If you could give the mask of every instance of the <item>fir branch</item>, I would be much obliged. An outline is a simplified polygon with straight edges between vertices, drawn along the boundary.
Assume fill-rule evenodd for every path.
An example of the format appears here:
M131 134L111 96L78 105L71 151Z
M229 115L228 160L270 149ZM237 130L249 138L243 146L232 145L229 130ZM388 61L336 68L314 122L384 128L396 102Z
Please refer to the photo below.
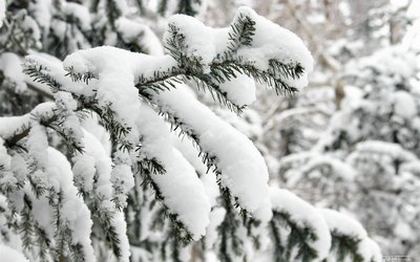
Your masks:
M221 236L221 240L219 245L218 252L219 257L222 262L226 262L237 261L236 257L240 257L243 253L243 242L238 234L239 228L243 225L238 217L239 213L233 201L230 192L226 188L222 188L221 192L222 192L221 198L223 206L226 211L223 222L219 225L217 229ZM233 250L233 254L229 252Z
M94 73L90 72L81 73L79 72L75 72L73 67L68 67L64 68L67 73L64 75L71 78L73 82L82 82L86 84L87 85L91 79L98 79L98 78Z
M274 211L272 220L275 220L283 222L289 230L287 241L286 245L280 244L279 249L275 251L275 256L280 256L287 261L293 261L298 259L303 262L309 262L313 260L319 258L316 250L307 243L312 242L318 239L317 235L314 233L313 229L306 225L301 225L296 222L292 220L290 214L283 212ZM274 237L280 239L280 231L273 231L272 234L279 237ZM277 229L272 224L272 229ZM291 257L293 253L296 257Z
M160 190L158 186L153 180L152 175L167 175L163 165L159 163L158 159L149 159L145 158L137 162L138 166L138 170L143 179L142 185L150 187L155 193L155 198L161 203L165 217L169 218L173 231L174 229L177 233L173 236L177 236L177 241L181 241L185 245L192 241L192 237L191 233L187 230L185 225L180 221L177 214L171 213L169 208L165 204L163 195ZM141 147L136 150L140 151Z
M31 213L32 207L32 202L27 194L24 194L23 201L23 207L20 213L21 219L21 221L19 225L19 233L21 234L22 238L22 244L25 250L30 250L34 242L33 239L34 229L33 222L33 218Z
M360 242L360 239L355 238L348 235L345 235L339 232L333 231L331 232L332 242L331 251L335 251L337 255L337 261L345 261L348 259L355 262L363 262L364 260L363 256L358 253L358 246Z
M231 30L228 34L229 38L227 48L228 48L228 52L233 53L237 51L239 47L244 46L249 46L252 44L253 38L255 34L255 28L256 22L249 17L241 13L238 17L236 21L231 24Z
M51 88L52 92L56 92L60 90L61 86L61 84L52 77L49 73L49 69L45 66L40 64L36 61L35 60L27 59L24 64L23 67L23 72L33 79L33 81L43 84L44 84Z

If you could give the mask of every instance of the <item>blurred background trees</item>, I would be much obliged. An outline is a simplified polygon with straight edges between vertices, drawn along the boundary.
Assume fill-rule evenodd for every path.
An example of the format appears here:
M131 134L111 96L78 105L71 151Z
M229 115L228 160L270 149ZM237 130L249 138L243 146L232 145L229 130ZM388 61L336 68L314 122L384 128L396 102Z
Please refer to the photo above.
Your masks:
M303 37L316 58L315 71L312 75L309 87L301 94L290 99L272 97L264 92L260 92L261 98L252 107L256 109L249 119L249 126L246 131L255 130L254 138L269 165L272 178L313 204L325 207L333 207L348 213L360 220L367 230L380 245L384 255L404 255L415 257L419 255L420 230L416 222L420 218L419 142L420 96L418 39L420 10L418 1L332 1L328 0L306 1L275 0L271 1L237 1L236 4L249 4L271 19L293 30Z

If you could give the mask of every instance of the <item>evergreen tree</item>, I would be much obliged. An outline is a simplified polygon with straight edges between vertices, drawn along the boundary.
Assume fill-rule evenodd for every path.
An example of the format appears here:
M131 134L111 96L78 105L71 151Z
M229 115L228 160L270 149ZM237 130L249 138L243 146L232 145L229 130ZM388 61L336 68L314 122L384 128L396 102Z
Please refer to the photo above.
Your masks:
M380 251L358 223L335 211L317 209L288 191L268 184L268 171L262 156L249 139L216 115L196 98L189 86L208 93L219 103L236 113L242 112L255 98L255 82L268 85L278 94L297 92L307 85L307 76L312 70L312 56L296 35L256 14L251 8L239 8L230 27L216 29L208 27L190 16L176 15L168 19L164 35L165 55L156 36L147 24L163 18L155 14L165 15L179 12L195 14L200 1L162 1L156 10L145 1L104 0L83 2L58 0L24 0L5 3L6 11L0 35L0 249L15 260L46 261L164 261L179 261L215 255L222 261L265 259L269 261L314 261L335 259L343 260L347 254L361 261L380 261Z

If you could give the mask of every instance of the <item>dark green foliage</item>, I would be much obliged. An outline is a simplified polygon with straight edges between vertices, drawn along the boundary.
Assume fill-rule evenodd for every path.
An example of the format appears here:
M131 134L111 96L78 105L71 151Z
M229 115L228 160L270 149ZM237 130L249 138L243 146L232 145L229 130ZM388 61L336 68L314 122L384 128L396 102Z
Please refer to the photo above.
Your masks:
M244 46L251 46L252 44L254 34L256 28L255 27L256 23L249 17L241 13L235 22L231 24L231 30L229 33L228 51L225 51L225 56L228 56L228 53L233 54L237 51L239 47Z

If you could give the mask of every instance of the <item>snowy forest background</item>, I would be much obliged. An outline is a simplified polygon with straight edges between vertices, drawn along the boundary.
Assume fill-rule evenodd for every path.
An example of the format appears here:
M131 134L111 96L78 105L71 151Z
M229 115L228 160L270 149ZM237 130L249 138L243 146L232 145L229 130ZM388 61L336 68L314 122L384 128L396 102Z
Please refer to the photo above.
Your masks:
M416 262L420 257L420 1L415 0L31 0L0 0L0 262L43 261L351 261L386 261L391 258Z

